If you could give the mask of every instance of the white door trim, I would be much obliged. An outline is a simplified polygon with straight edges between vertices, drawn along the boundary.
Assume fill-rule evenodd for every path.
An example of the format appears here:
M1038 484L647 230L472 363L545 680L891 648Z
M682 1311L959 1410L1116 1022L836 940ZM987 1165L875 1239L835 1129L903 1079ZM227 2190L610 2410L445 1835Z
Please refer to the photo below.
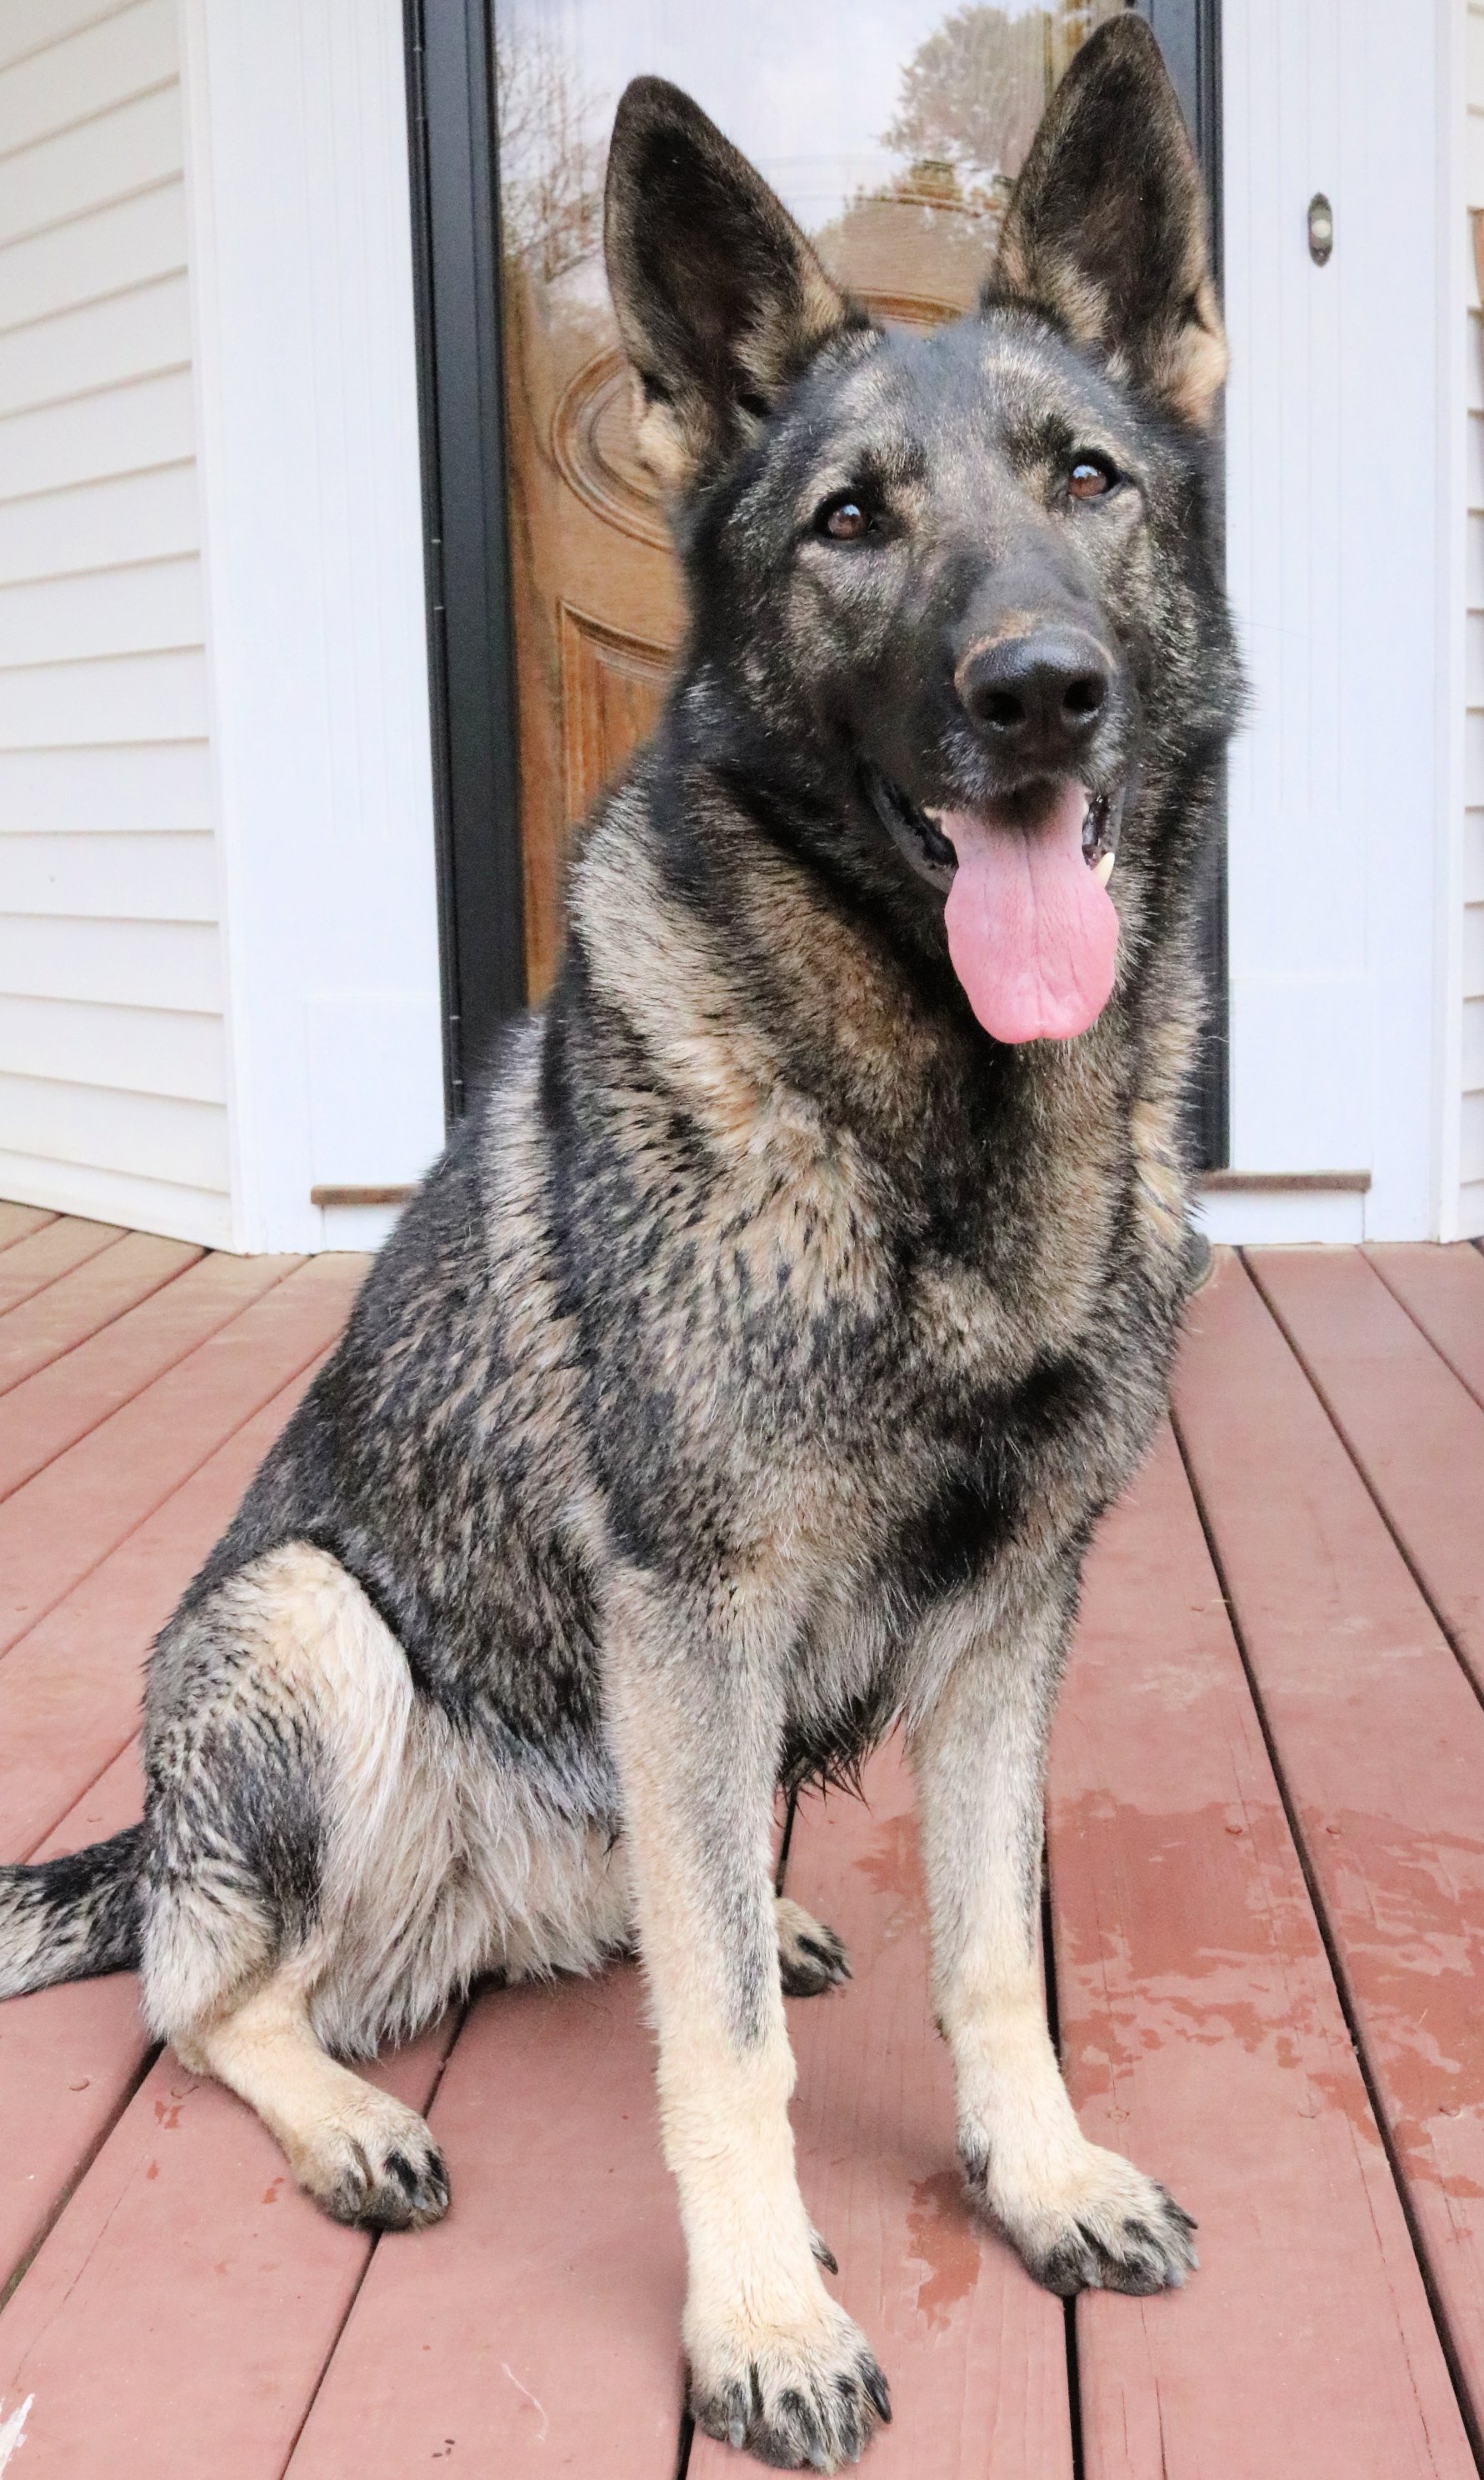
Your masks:
M443 1080L402 15L396 0L180 0L216 783L227 966L235 1246L245 1251L363 1246L388 1227L390 1210L315 1207L314 1185L387 1185L417 1178L443 1141Z

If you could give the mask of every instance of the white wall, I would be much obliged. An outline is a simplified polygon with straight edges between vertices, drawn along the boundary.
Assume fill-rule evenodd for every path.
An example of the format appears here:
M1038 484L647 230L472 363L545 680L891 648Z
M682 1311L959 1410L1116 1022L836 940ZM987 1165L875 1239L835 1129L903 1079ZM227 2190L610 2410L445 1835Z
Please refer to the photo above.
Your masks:
M99 1214L186 1237L223 1242L231 1232L217 878L212 821L175 0L8 0L0 13L0 1195Z
M376 1185L415 1179L443 1143L443 1090L402 31L400 0L180 0L213 693L212 736L227 935L235 1245L245 1250L363 1246L391 1219L371 1208L323 1213L309 1201L314 1185Z
M1229 397L1229 575L1253 685L1253 720L1235 749L1231 788L1232 1165L1247 1173L1369 1171L1369 1196L1311 1194L1213 1199L1209 1226L1226 1236L1284 1239L1422 1235L1437 1228L1445 1099L1438 1021L1439 910L1453 828L1440 672L1452 659L1439 464L1446 452L1439 332L1448 283L1438 149L1447 85L1446 9L1419 0L1225 0L1223 29L1226 296L1235 367ZM1334 201L1336 250L1325 269L1307 251L1307 201L1318 190Z

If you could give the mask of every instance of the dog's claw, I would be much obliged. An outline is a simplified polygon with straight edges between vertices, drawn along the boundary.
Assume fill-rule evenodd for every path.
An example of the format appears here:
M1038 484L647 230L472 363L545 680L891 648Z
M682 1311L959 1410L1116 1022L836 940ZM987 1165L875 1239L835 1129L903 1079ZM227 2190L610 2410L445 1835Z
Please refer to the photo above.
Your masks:
M872 2360L863 2371L865 2386L878 2414L883 2424L891 2424L892 2416L887 2382L882 2369Z
M837 1939L832 1938L828 1948L822 1939L804 1937L799 1940L799 1952L812 1959L822 1973L837 1984L853 1976L849 1961Z

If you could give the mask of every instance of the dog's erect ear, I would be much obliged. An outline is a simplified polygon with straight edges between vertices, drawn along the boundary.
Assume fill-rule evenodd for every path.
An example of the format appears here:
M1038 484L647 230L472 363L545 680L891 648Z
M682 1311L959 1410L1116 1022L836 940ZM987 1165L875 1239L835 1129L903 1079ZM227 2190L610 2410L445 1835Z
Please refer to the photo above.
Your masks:
M997 268L986 297L1008 294L1047 307L1076 340L1106 351L1111 368L1161 405L1199 428L1210 426L1227 367L1227 349L1208 260L1204 190L1179 105L1153 35L1145 21L1127 11L1109 20L1083 45L1049 105L1006 213Z
M827 277L806 239L757 173L689 97L663 80L644 76L629 84L618 107L608 166L605 204L605 251L609 287L620 331L641 388L639 450L662 482L679 490L707 478L743 446L780 393L828 339L859 317Z

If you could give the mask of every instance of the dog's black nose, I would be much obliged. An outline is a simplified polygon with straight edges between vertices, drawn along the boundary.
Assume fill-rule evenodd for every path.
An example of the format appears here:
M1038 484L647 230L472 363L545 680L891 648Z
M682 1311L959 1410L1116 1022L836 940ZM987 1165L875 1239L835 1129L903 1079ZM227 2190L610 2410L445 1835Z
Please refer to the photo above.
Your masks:
M1092 637L1076 629L1047 627L1013 636L981 640L959 662L954 682L964 708L991 743L1019 759L1054 764L1072 759L1087 741L1107 702L1111 684L1107 658Z

